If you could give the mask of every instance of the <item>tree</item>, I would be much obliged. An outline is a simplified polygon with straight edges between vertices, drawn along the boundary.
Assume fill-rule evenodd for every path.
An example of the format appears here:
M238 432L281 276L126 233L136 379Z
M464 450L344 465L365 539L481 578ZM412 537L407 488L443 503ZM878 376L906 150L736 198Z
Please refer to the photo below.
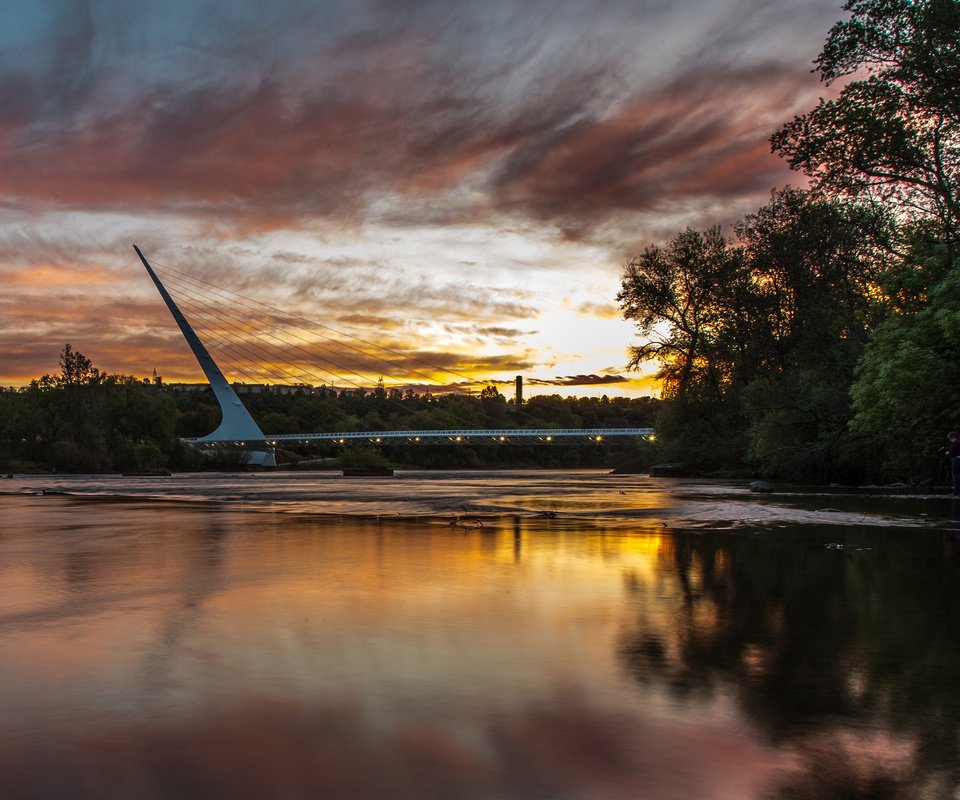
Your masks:
M749 456L767 475L819 482L862 478L865 459L861 440L847 429L852 415L849 392L857 363L880 312L878 282L881 251L874 243L887 232L884 217L861 205L833 202L798 189L789 188L773 193L771 201L735 228L743 245L756 295L757 323L750 335L755 343L753 367L740 396L742 411L748 422Z
M728 245L715 228L703 235L688 229L663 250L653 247L627 265L620 299L626 317L636 319L649 341L631 349L635 365L642 358L659 357L667 402L657 420L659 451L669 460L690 461L693 453L703 466L722 466L747 456L767 474L820 480L859 470L862 459L847 429L851 414L848 392L857 362L877 313L877 267L874 229L885 233L884 220L869 208L826 200L789 187L773 193L771 201L736 226L738 245Z
M663 382L663 397L684 397L693 387L708 388L716 398L721 396L730 356L723 349L723 333L738 316L743 308L733 300L744 279L742 251L729 247L718 226L702 232L690 228L679 234L664 248L651 246L627 264L617 299L625 318L635 321L640 334L646 341L630 348L630 367L635 368L644 361L656 358L660 364L658 376Z
M742 248L730 246L717 227L701 232L690 228L678 234L666 247L651 246L626 265L618 299L625 318L636 321L639 334L646 340L630 348L631 368L649 359L659 360L664 404L657 418L657 457L715 469L725 461L736 463L743 457L744 429L736 398L742 369L750 360L753 303L750 283Z
M879 311L879 277L883 253L876 243L888 234L887 221L869 207L826 200L799 189L789 187L772 193L771 201L734 227L744 248L756 312L751 334L758 366L780 371L791 367L840 369L848 379Z
M855 430L876 439L883 465L892 476L901 479L915 475L929 479L934 456L948 430L960 427L960 376L956 364L956 355L960 350L960 266L944 246L932 247L917 243L912 248L907 268L891 273L888 295L906 297L904 310L895 310L874 332L863 356L851 391L855 415L852 423ZM945 273L945 277L924 292L923 302L917 305L910 299L914 290L912 284L900 292L897 287L905 277Z
M488 399L495 400L502 399L502 395L494 384L490 384L482 389L479 396L481 400Z
M666 402L658 419L658 447L667 452L689 452L716 429L741 433L750 444L749 455L762 469L786 477L835 480L845 475L860 477L871 452L886 451L886 462L917 474L923 450L960 422L953 354L960 348L960 15L960 0L847 0L850 18L834 26L815 65L824 83L844 82L837 95L784 125L771 139L773 149L810 178L811 192L789 189L774 192L771 202L735 226L740 246L727 246L717 231L680 233L665 249L653 247L627 265L618 301L647 341L631 350L631 365L658 358Z
M59 361L61 368L61 373L57 378L60 383L68 385L76 385L98 381L101 377L100 369L93 367L91 360L79 352L73 351L71 346L68 342L62 350Z
M810 177L815 188L831 196L865 198L888 208L905 220L935 219L945 237L956 243L960 229L960 92L960 3L955 0L848 0L844 7L852 17L833 26L815 67L826 84L851 76L859 76L845 85L834 100L821 100L813 110L784 125L771 139L772 149Z
M899 223L899 238L891 240L896 258L886 265L879 281L888 317L872 331L852 386L853 430L875 442L882 462L891 475L903 478L930 477L930 455L948 428L958 424L955 354L960 343L960 257L960 91L960 3L955 0L849 0L845 7L852 17L834 26L815 65L825 83L852 78L833 101L822 100L814 110L786 124L772 139L773 148L810 177L816 190L829 196L863 198L887 210Z

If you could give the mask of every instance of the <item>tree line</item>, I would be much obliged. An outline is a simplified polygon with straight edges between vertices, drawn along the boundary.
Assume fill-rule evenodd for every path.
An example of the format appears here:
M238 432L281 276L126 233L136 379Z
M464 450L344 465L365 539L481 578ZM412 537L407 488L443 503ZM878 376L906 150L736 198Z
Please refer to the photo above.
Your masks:
M38 377L28 387L0 389L0 468L5 471L126 472L231 468L239 464L228 455L209 457L185 444L181 438L207 435L219 425L221 411L211 390L178 393L160 381L102 372L68 343L60 355L60 373ZM654 398L562 398L558 396L536 396L519 406L504 397L495 386L487 386L478 396L457 394L432 395L379 386L372 390L296 389L290 394L268 393L245 396L243 401L266 434L465 428L512 428L651 427L659 403ZM635 465L646 453L633 441L587 445L387 445L377 449L354 445L320 445L279 451L278 459L281 464L365 466L384 464L427 467L585 467Z
M657 458L801 481L933 480L946 431L960 427L960 259L960 3L955 0L849 0L844 7L851 16L833 27L814 66L825 84L843 83L837 95L782 126L771 138L772 150L806 177L807 187L775 190L768 203L736 224L730 240L717 228L681 231L665 245L651 246L626 264L618 299L625 318L635 321L642 343L631 348L632 367L656 359L664 401L657 419Z

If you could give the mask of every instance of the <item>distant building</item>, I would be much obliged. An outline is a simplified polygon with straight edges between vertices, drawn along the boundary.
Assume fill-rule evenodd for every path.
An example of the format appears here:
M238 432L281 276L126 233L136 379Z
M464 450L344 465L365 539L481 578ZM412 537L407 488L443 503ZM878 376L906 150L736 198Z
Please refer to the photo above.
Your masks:
M255 395L266 394L289 395L302 394L308 396L315 396L321 393L323 387L315 387L311 384L301 383L291 385L285 384L260 384L233 382L233 387L238 395Z
M293 395L300 393L309 396L318 396L324 394L328 388L324 386L316 387L310 384L267 384L235 382L232 385L238 395L262 395L266 394ZM188 393L204 391L211 387L207 382L200 383L162 383L163 387L173 392Z
M210 388L209 384L205 382L203 383L164 383L163 386L170 391L182 393L189 393L200 392Z

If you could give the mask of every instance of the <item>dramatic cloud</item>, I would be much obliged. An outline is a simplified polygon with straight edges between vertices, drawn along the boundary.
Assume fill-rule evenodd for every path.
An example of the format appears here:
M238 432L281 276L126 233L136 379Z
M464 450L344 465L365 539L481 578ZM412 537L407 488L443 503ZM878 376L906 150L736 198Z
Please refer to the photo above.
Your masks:
M391 349L483 351L476 363L493 363L491 352L528 350L546 309L568 302L573 326L578 308L609 309L621 263L636 249L685 225L729 224L791 178L766 141L777 124L812 104L821 89L808 68L838 10L834 3L741 0L613 1L598 7L573 0L390 3L284 0L273 4L104 0L97 3L46 1L23 8L0 35L0 276L19 296L15 317L30 304L42 339L63 338L57 300L77 288L72 341L104 319L118 293L151 302L128 245L137 240L155 260L192 278L388 340ZM0 382L21 377L32 346L0 334ZM513 364L573 363L574 352L503 358ZM609 337L622 335L613 314L586 312L610 320ZM157 316L144 309L144 322L161 338ZM597 369L611 357L605 353L579 369ZM628 341L601 345L623 351ZM108 320L120 335L124 320Z
M148 209L207 215L257 228L304 224L316 216L360 222L384 211L410 225L421 223L430 198L442 199L447 222L509 213L581 228L615 211L645 210L691 196L725 199L766 191L785 175L785 168L765 150L770 127L789 113L805 64L773 61L769 55L744 67L700 58L682 72L652 85L637 73L637 64L591 64L581 73L575 60L560 71L517 82L505 71L490 75L486 64L436 61L450 51L467 20L456 20L451 28L435 33L395 25L377 33L376 44L341 42L305 66L321 79L306 86L273 70L239 83L227 71L188 85L161 80L141 94L122 98L105 72L79 80L59 120L44 121L42 103L26 114L22 98L4 117L10 143L0 158L0 194L23 201L71 208ZM43 97L43 75L8 77L5 96ZM598 102L617 67L639 83ZM53 64L59 72L77 75L72 58ZM512 59L535 58L523 50Z

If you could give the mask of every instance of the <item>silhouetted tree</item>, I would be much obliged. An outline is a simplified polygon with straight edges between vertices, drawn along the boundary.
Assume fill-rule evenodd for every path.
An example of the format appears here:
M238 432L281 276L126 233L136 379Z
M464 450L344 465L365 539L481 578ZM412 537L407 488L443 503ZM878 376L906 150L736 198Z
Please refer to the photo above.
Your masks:
M833 26L815 67L826 84L853 76L834 100L822 100L813 110L784 125L771 139L774 151L786 158L791 166L808 174L815 188L833 196L871 199L906 219L934 219L950 241L957 241L960 225L960 107L957 89L960 81L960 4L956 0L848 0L844 7L853 16Z
M719 428L731 440L740 430L750 446L729 445L725 461L731 466L745 453L762 472L809 480L874 477L893 471L899 477L929 477L929 448L960 422L956 397L960 391L954 355L960 340L955 320L960 318L960 101L960 4L955 0L848 0L849 19L835 24L815 65L824 82L846 81L838 95L786 124L770 138L774 150L809 177L812 192L789 189L774 193L771 202L736 226L739 245L731 248L712 233L713 247L702 247L708 235L687 230L663 249L653 247L627 265L619 299L626 318L635 320L647 341L630 349L633 364L656 357L667 401L658 420L658 449L667 455L687 452Z
M679 234L665 247L651 246L627 264L617 299L625 318L634 321L645 341L630 348L630 367L655 358L661 363L658 377L663 383L663 396L669 398L683 398L693 387L710 388L716 397L722 394L728 355L724 349L725 330L740 311L733 303L737 285L743 278L741 250L729 246L718 227L702 232L689 229Z
M62 384L75 385L93 382L101 377L100 371L92 365L91 360L79 352L73 351L71 346L68 342L62 350L59 361L62 373L57 377Z

